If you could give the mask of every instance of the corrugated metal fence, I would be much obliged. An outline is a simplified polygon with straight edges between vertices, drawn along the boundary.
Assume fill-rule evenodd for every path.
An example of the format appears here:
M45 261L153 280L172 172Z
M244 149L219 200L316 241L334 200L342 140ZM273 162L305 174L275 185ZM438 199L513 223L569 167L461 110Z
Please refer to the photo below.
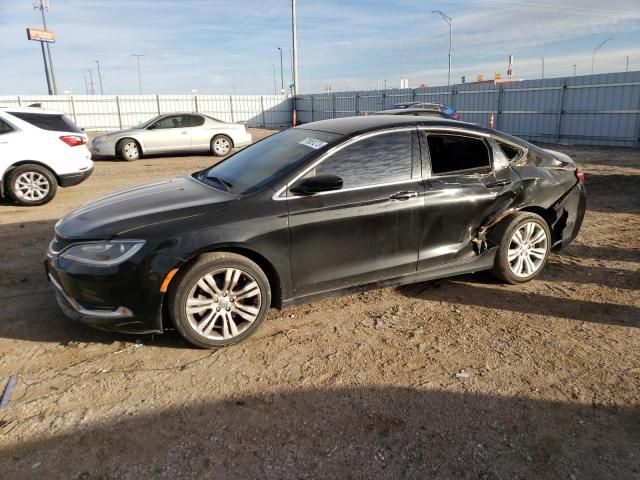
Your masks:
M492 83L476 83L418 89L398 89L382 91L356 91L302 95L296 98L297 118L303 123L324 119L365 114L390 108L395 103L414 101L425 101L449 104L456 108L464 121L488 126L490 112L494 112L495 128L531 141L588 145L639 147L640 131L640 72L627 72L496 84Z
M640 147L640 72L628 72L505 83L475 83L417 89L398 89L382 91L356 91L299 95L295 101L298 121L303 123L330 118L358 115L387 109L396 103L410 101L430 101L450 104L460 112L463 120L488 126L490 112L494 112L494 128L537 142L611 146ZM63 110L80 126L90 130L111 130L131 127L159 114L180 111L196 111L230 122L246 121L250 126L271 128L291 126L293 100L279 95L129 95L125 96L95 95L59 95L55 96L0 96L0 106L26 106L33 103L40 103L46 108Z
M291 100L279 95L126 95L121 96L103 95L59 95L55 96L0 96L0 106L26 106L40 102L44 108L64 111L79 126L89 130L112 130L132 127L160 114L175 112L198 112L229 122L246 122L253 127L273 128L291 125Z

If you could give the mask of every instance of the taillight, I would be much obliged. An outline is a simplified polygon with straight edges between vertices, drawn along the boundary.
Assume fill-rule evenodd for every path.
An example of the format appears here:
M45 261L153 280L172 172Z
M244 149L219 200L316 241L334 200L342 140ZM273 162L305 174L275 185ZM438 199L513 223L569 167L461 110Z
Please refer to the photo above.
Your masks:
M580 167L576 167L575 174L575 175L577 179L580 184L584 184L585 178L584 173Z
M58 137L64 142L71 147L82 145L86 144L86 140L84 137L76 135L70 135L66 136L62 136Z

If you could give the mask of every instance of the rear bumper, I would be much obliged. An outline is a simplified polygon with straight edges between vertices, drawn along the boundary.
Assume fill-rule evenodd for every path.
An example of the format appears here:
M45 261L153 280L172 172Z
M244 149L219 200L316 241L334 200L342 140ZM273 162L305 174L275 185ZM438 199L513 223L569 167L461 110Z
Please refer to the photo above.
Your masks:
M64 188L74 186L84 181L91 176L94 170L94 167L92 167L87 170L81 172L66 174L59 175L59 185Z

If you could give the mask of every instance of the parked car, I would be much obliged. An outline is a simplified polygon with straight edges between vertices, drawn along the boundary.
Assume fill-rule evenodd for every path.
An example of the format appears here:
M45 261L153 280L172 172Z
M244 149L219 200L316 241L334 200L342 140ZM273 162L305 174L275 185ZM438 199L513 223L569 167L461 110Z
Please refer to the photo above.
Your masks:
M420 102L405 102L393 105L391 108L375 113L378 114L405 115L421 116L424 115L431 115L449 119L460 120L461 118L460 114L451 106L444 104Z
M131 129L111 132L97 136L92 140L90 149L93 154L101 156L116 156L128 161L134 161L147 154L160 154L182 152L210 152L216 156L226 156L233 148L245 146L251 143L252 139L246 125L237 123L227 123L206 115L193 113L173 113L155 117Z
M415 116L433 116L446 119L453 120L457 120L457 118L436 110L427 110L419 108L407 108L405 109L397 109L380 111L373 114L376 115L392 115Z
M542 149L509 135L470 124L426 117L370 116L318 121L280 132L238 152L210 168L185 176L123 191L84 206L58 222L45 264L59 303L65 314L99 328L134 333L161 332L173 324L185 339L197 346L215 348L239 342L254 332L272 306L279 308L366 288L403 284L490 269L500 280L515 284L531 280L542 272L551 250L569 245L579 231L585 211L585 193L582 172L566 154Z
M29 206L46 204L54 198L58 187L70 187L87 179L93 171L93 164L90 153L86 147L87 135L61 112L36 108L2 107L0 113L0 196L10 196L18 204Z

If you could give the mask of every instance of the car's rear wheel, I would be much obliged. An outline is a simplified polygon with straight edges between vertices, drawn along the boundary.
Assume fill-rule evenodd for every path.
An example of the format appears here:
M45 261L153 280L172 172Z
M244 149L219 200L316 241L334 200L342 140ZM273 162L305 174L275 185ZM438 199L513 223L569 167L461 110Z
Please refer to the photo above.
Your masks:
M211 150L214 156L225 156L231 151L232 147L232 142L230 138L225 135L216 135L211 142Z
M133 139L125 138L118 143L118 153L121 158L127 161L134 161L139 159L141 155L141 150L138 142Z
M538 215L530 212L520 212L513 215L500 224L490 236L499 244L492 273L500 279L508 283L514 284L526 282L531 280L540 274L546 264L549 255L551 243L550 231L546 221Z
M19 204L27 206L36 206L45 204L49 202L54 198L57 188L57 182L55 177L52 172L45 167L35 164L24 164L13 169L9 174L7 183L8 191L12 199Z
M271 301L271 292L267 277L256 263L243 256L226 252L217 252L202 255L187 269L179 273L172 283L173 287L169 291L169 308L176 328L185 339L196 346L204 348L220 348L240 342L252 334L266 317Z

